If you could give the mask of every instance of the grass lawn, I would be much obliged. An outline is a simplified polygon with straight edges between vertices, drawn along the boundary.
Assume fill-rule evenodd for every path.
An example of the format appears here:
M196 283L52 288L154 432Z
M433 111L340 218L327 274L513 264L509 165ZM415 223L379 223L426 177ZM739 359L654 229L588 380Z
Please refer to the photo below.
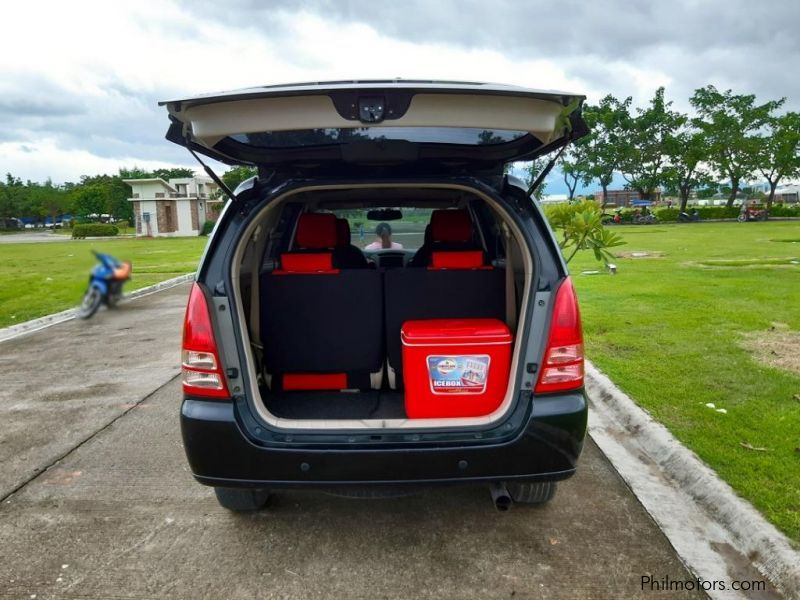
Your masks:
M702 223L621 227L617 229L628 244L616 249L618 275L581 275L581 271L599 269L589 254L578 255L570 265L580 298L588 357L640 405L660 421L795 542L800 542L800 371L791 371L800 365L800 222L770 222L766 223ZM632 257L642 252L650 253L650 257Z
M132 280L124 287L127 292L195 270L206 241L205 237L171 238L67 241L61 242L5 244L0 245L0 328L79 305L87 284L90 270L97 262L90 249L110 254L122 260L130 260L133 265Z

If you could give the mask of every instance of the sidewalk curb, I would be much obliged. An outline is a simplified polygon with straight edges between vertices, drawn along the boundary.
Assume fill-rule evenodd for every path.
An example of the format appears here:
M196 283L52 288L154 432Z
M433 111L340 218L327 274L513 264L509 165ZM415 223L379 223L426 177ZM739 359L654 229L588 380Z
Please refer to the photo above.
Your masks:
M63 311L0 329L0 342L6 341L24 335L76 318L78 309L74 308ZM185 282L194 280L195 273L189 273L142 288L136 290L124 296L121 302L125 302L180 285Z
M663 426L637 405L592 364L586 361L586 389L590 399L590 434L666 535L680 557L695 575L707 581L734 579L751 564L773 585L788 598L800 598L800 553L793 548L789 539L769 522L748 502L736 495L733 489L691 451L684 446ZM720 595L707 591L711 597L730 598L730 590Z

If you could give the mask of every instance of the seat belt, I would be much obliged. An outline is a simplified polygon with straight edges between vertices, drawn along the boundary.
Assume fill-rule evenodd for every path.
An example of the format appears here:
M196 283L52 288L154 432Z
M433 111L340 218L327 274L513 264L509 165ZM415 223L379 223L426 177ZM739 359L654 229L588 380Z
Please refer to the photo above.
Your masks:
M250 335L251 343L258 362L259 370L261 376L263 369L262 357L263 353L263 348L260 337L260 296L259 292L260 262L260 248L259 239L262 227L258 225L255 230L251 239L252 248L251 275L250 304Z
M513 264L513 247L511 241L511 233L506 223L502 223L502 229L504 241L505 253L505 285L506 307L506 322L509 328L514 332L517 325L515 279Z

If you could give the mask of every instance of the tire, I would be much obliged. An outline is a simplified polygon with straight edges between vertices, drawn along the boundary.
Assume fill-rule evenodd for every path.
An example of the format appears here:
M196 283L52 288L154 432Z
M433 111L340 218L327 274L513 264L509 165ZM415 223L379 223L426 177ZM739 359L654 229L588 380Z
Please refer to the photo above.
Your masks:
M737 218L738 221L741 222L745 222L749 219L747 219L747 215L743 214L740 214Z
M215 487L214 490L218 503L225 509L235 512L251 512L258 511L266 505L270 495L268 490L247 488L235 488Z
M557 488L557 482L553 481L544 481L540 482L507 482L506 487L512 499L515 503L526 504L544 504L550 501L555 495Z
M106 299L106 303L109 308L114 308L118 303L123 296L122 291L122 287L120 284L112 283L110 287L109 292Z
M87 319L91 317L98 309L102 301L102 294L99 289L93 286L90 286L85 293L81 304L78 310L78 314L80 318Z

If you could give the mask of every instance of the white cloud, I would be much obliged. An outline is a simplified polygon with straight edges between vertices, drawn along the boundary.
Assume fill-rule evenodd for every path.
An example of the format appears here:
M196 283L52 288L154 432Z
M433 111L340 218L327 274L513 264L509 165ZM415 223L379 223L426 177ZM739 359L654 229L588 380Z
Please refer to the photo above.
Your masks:
M197 168L196 164L185 163L181 164L149 160L138 157L127 157L117 158L101 157L81 149L65 149L58 146L53 140L44 139L39 141L26 143L12 142L0 143L0 162L5 172L9 172L23 180L42 181L49 178L58 183L69 181L77 181L82 174L116 174L120 167L129 167L137 166L147 170L162 167L184 167Z
M725 40L725 28L750 36L739 20L729 19L708 32L710 48L700 60L695 33L708 26L696 23L685 36L677 23L649 28L654 15L605 1L566 24L560 6L533 10L540 20L530 23L530 5L503 1L499 8L480 3L418 3L412 11L394 5L387 15L373 3L330 3L272 1L267 4L161 1L149 0L48 2L30 0L3 5L4 31L0 39L0 136L0 171L34 179L76 180L80 175L113 170L119 165L193 164L186 152L162 139L167 125L166 111L156 106L156 101L207 92L285 82L390 77L487 81L585 93L594 102L609 92L621 97L632 95L637 105L645 105L658 85L668 85L667 94L684 111L690 89L709 83L735 83L746 77L764 87L779 80L781 61L769 55L769 38L753 46ZM501 22L507 23L507 35L489 34ZM746 57L754 54L759 68L747 70ZM793 41L781 45L792 63ZM679 9L658 8L660 18ZM642 18L648 23L647 34L642 29Z

